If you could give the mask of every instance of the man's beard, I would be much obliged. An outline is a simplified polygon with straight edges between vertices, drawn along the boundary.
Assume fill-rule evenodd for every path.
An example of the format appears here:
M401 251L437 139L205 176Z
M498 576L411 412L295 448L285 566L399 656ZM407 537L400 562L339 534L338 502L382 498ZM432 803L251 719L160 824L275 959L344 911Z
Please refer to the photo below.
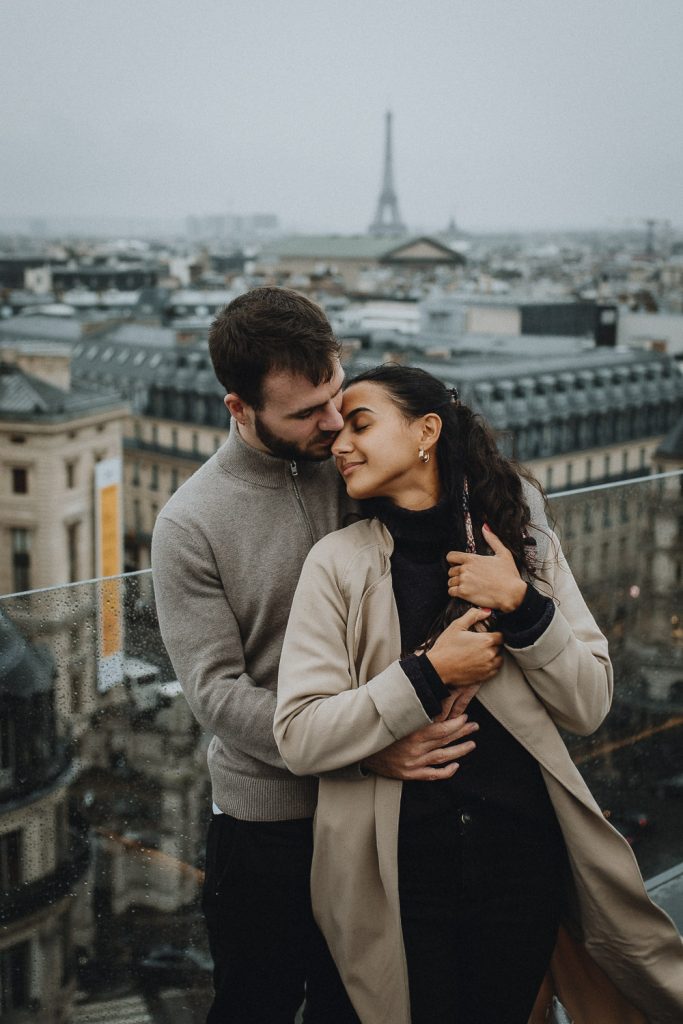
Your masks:
M279 458L291 461L301 460L317 462L327 460L331 454L331 447L324 452L317 453L310 451L311 445L321 444L329 440L330 444L334 436L334 432L321 432L316 440L309 441L307 447L303 448L295 443L283 439L271 431L263 422L257 413L254 413L254 429L259 439L266 447L271 454Z

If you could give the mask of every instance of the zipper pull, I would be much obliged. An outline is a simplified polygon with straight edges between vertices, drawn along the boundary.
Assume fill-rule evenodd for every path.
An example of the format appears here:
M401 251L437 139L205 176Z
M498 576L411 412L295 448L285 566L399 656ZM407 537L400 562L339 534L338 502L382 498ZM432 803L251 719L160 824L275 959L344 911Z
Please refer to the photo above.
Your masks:
M291 474L294 478L298 476L298 470L297 466L296 461L292 460L290 463L290 468Z

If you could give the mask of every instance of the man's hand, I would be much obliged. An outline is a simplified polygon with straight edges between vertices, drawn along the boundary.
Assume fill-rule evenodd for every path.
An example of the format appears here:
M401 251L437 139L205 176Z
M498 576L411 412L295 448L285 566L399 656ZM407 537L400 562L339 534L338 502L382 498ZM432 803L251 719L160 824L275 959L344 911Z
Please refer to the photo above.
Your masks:
M444 685L461 687L481 683L490 678L500 669L502 662L500 651L503 640L502 634L498 632L472 632L472 627L490 616L490 608L472 608L449 625L440 635L426 655L438 673Z
M447 560L450 564L448 593L452 597L458 597L478 606L494 609L507 613L519 607L526 593L526 584L521 578L511 553L487 525L483 526L483 536L494 554L482 555L453 551L447 553Z
M466 738L478 730L478 724L468 721L467 715L461 714L456 717L438 720L397 741L363 761L363 767L376 774L395 779L433 781L453 777L459 766L458 760L475 749L476 743ZM450 712L454 701L448 697L443 703L446 716Z

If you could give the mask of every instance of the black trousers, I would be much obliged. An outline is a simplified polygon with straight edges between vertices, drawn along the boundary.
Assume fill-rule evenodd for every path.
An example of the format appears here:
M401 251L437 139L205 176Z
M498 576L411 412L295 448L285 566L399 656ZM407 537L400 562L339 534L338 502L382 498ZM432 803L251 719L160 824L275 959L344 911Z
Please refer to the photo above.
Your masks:
M399 836L399 891L410 988L412 1024L526 1024L552 953L560 920L567 856L556 822L538 823L507 819L489 810L459 808L450 815L413 823L401 821Z
M312 850L312 820L250 822L219 814L213 816L208 832L205 881L202 902L214 965L214 999L206 1024L292 1024L305 996L304 1024L360 1024L350 1004L324 940L312 916L310 896L310 874Z

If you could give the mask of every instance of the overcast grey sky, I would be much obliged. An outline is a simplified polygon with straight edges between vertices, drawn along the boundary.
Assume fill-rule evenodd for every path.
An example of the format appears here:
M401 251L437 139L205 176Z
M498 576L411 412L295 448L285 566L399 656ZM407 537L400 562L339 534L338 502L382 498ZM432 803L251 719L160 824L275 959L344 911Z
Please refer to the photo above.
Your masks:
M286 225L313 230L364 231L373 215L381 177L383 114L388 105L394 112L395 179L403 218L410 226L444 226L452 213L463 228L609 226L647 216L669 219L681 227L683 187L683 0L381 0L0 0L0 125L0 215L185 217L188 213L274 211Z

